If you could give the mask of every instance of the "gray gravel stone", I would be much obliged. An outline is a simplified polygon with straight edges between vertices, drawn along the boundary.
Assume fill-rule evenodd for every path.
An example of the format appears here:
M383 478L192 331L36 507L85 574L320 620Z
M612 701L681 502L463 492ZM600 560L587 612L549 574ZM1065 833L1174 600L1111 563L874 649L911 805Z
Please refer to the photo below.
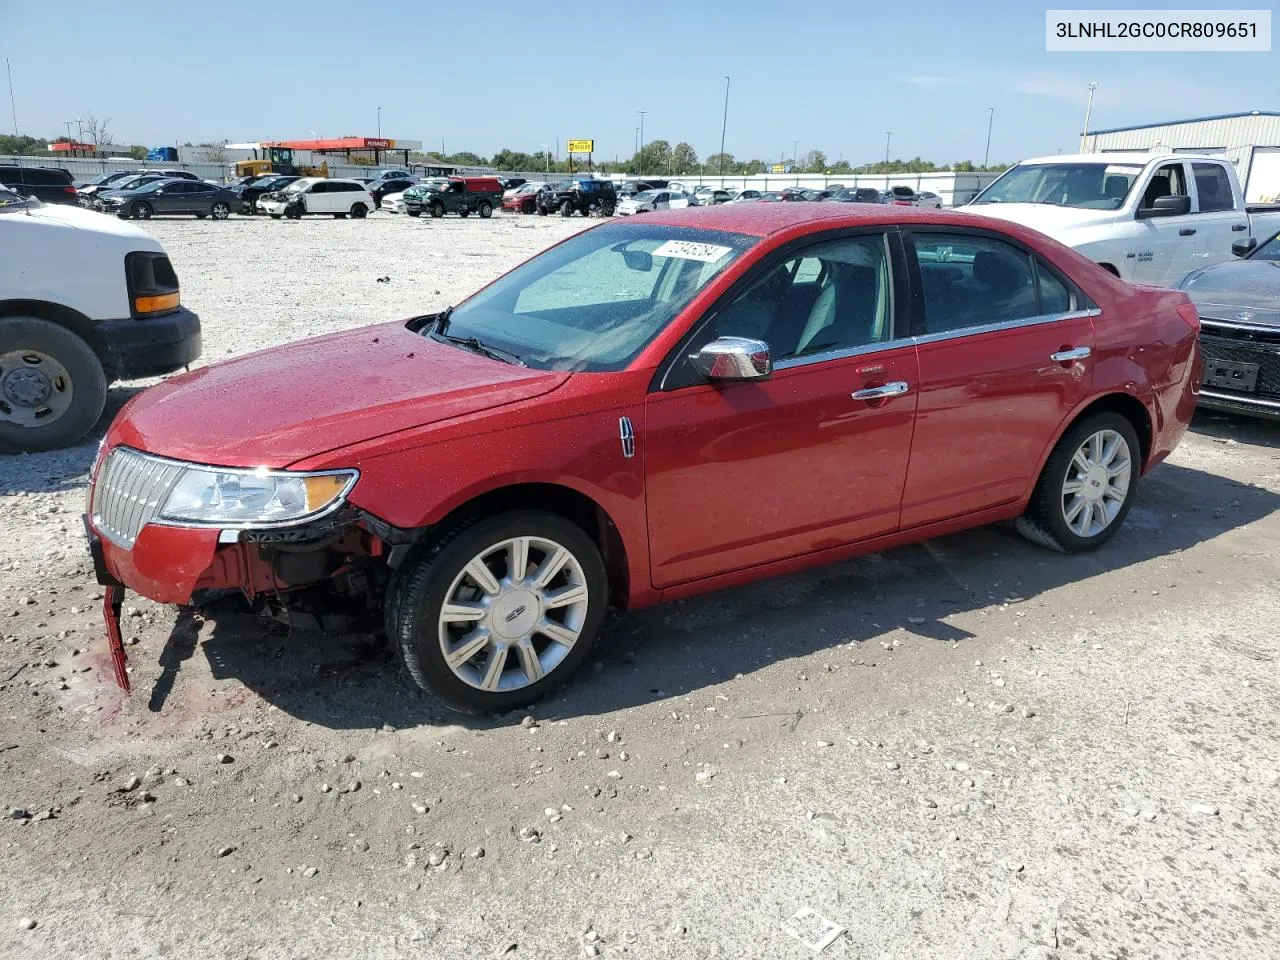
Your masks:
M18 927L22 930L30 930L35 929L38 922L31 918L21 918L18 922Z

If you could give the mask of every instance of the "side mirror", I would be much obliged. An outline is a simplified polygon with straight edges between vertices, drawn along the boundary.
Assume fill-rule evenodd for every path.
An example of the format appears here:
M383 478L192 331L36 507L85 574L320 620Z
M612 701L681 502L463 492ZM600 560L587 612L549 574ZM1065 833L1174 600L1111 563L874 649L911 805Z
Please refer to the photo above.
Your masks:
M1190 212L1190 198L1186 195L1169 195L1156 198L1151 206L1140 208L1137 213L1139 219L1185 215Z
M1234 256L1239 257L1247 257L1256 247L1258 242L1256 238L1247 238L1249 239L1232 242L1231 251Z
M772 362L768 344L759 340L737 337L720 337L707 344L691 358L696 370L707 379L718 381L735 381L765 379L772 374Z

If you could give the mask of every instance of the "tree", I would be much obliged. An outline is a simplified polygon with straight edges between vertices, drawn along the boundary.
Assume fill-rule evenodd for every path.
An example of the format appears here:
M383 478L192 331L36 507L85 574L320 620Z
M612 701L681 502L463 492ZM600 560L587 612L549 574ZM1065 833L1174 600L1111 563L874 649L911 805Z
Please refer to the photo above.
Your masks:
M811 150L805 156L803 163L803 167L806 172L813 173L821 173L825 171L827 163L827 159L825 153L820 150Z
M829 168L828 172L832 174L851 174L853 169L847 160L839 160Z
M83 127L84 134L89 142L98 145L111 145L113 142L109 127L111 118L100 120L91 112L87 112Z
M705 159L706 172L718 175L723 171L727 175L736 172L737 162L730 152L712 154Z
M148 151L147 147L140 145L132 145L129 150L129 154L132 159L139 161L145 160Z
M448 162L459 165L472 166L487 166L488 162L485 158L470 151L461 151L450 155L446 158Z
M42 138L35 138L24 135L0 135L0 155L8 155L31 156L46 154L49 141Z
M537 161L528 154L504 148L496 153L493 157L490 164L498 170L514 172L523 171L540 170L544 168L543 162Z
M684 175L696 172L699 164L698 156L692 146L682 141L672 151L669 168L671 173L679 175Z

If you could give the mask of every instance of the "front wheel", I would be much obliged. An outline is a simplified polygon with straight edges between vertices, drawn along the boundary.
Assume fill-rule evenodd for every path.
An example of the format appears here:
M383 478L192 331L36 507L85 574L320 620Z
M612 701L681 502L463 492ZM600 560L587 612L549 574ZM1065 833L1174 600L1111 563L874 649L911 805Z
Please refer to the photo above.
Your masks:
M531 201L525 201L522 205L521 210L522 214L529 215L535 213L535 204Z
M1131 507L1141 469L1141 447L1131 421L1116 413L1104 412L1083 419L1066 431L1047 461L1027 509L1017 527L1031 541L1068 553L1086 552L1098 548L1116 534Z
M212 207L210 212L213 220L225 220L229 218L231 211L229 205L223 202L216 202Z
M53 449L77 442L93 427L104 410L108 382L101 364L91 347L76 334L64 327L39 317L10 316L0 319L0 452L13 453Z
M559 212L562 217L571 217L573 213L573 207L571 201L565 200L560 204Z
M483 201L479 204L478 211L480 217L486 219L491 217L493 210L491 203L487 201Z
M135 219L150 219L154 212L152 206L146 202L139 201L132 204L130 208L130 216Z
M368 209L363 203L355 203L350 210L350 217L357 219L361 219L367 217Z
M412 210L406 209L406 213L411 217L418 218L421 214L421 210Z
M291 219L300 219L304 213L304 209L302 205L298 203L294 203L284 209L284 217Z
M439 202L437 201L432 203L430 210L430 214L432 218L441 218L444 214L444 206Z
M497 515L458 529L433 544L402 566L387 595L387 632L413 680L451 706L469 712L503 712L538 700L563 683L588 656L605 612L608 579L598 547L581 528L559 515L538 511L522 511Z

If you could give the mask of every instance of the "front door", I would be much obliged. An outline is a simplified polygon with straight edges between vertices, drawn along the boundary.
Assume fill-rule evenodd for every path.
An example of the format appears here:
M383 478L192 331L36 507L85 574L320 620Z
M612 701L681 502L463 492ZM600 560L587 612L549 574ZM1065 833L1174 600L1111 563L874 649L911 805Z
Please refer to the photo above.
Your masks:
M918 318L919 400L902 508L902 528L907 529L1007 504L1022 496L1038 472L1043 453L1073 409L1086 398L1092 380L1094 335L1091 305L1040 258L995 236L962 229L908 233L907 252L914 250L923 311Z
M874 232L819 241L769 262L725 303L714 307L661 384L647 399L644 425L646 489L653 585L665 587L893 532L897 529L916 402L915 346L894 336L893 279L886 235ZM686 357L713 339L727 335L768 342L776 368L769 380L710 383L699 377Z
M1196 261L1198 218L1194 212L1179 216L1137 218L1137 250L1126 251L1126 257L1132 258L1133 270L1130 278L1133 282L1156 285L1172 285L1193 269ZM1156 199L1166 196L1190 196L1184 162L1171 162L1162 165L1152 172L1144 187L1138 213L1150 208Z

